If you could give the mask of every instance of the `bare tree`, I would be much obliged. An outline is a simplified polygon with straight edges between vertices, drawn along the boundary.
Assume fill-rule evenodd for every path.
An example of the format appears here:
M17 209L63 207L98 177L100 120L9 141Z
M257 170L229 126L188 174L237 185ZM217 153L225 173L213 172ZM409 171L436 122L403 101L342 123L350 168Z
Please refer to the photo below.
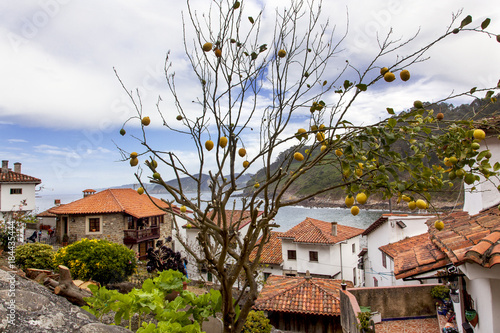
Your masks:
M225 332L240 332L257 295L256 271L260 262L248 260L253 249L259 258L265 242L257 242L259 238L266 239L274 225L273 219L281 207L293 205L319 194L342 187L349 199L353 214L357 214L354 196L361 205L370 194L379 193L388 198L395 196L420 204L430 202L430 191L446 189L450 182L449 173L470 166L462 177L485 175L493 178L497 173L492 166L478 165L479 148L470 146L475 142L473 129L481 125L472 121L448 122L435 115L430 104L424 105L417 101L414 108L396 115L392 109L388 109L390 118L368 126L357 126L348 121L347 116L360 95L375 85L395 80L398 73L402 80L409 79L408 67L424 60L429 49L447 37L457 33L474 32L494 36L481 27L468 28L469 16L457 24L458 14L443 34L407 55L400 55L410 44L415 43L415 37L394 40L391 31L385 38L377 40L379 52L365 68L354 68L349 62L337 61L347 32L338 36L328 20L323 19L321 2L292 1L286 10L276 11L274 32L271 36L263 35L263 15L249 16L244 13L244 1L216 0L208 13L197 13L189 3L183 29L185 50L201 92L195 102L196 112L193 117L193 104L184 105L181 91L176 88L174 65L168 55L165 64L166 81L174 99L177 112L176 120L162 112L159 101L157 107L166 128L191 139L200 160L196 170L185 164L182 156L152 147L147 140L147 122L143 122L141 141L145 151L130 157L131 165L137 165L139 156L147 156L145 163L151 172L150 181L163 186L173 198L172 202L186 207L193 212L192 226L199 230L197 239L200 251L179 240L194 258L216 277L220 286L223 300L222 311ZM339 182L292 200L285 200L285 193L296 181L319 165L326 165L342 175ZM261 177L244 188L237 187L238 180L255 164L263 167ZM175 174L177 181L175 186L168 185L156 170L158 162L168 166ZM181 180L185 176L196 182L198 195L193 199L186 196ZM492 99L493 89L477 88L471 91L445 96L443 100L484 91L488 100ZM290 130L296 117L308 117L310 128ZM202 195L203 174L210 176L210 198L204 202ZM139 120L144 118L140 96L127 91L137 110ZM244 276L245 286L239 290L235 301L233 297L233 287L240 275ZM402 140L411 148L409 152L394 152L391 147ZM434 160L457 155L457 160L445 168ZM251 222L245 235L239 235L240 224L250 217ZM243 190L248 195L239 198L241 210L235 210L235 194ZM260 145L247 150L252 136L260 135ZM194 27L194 39L188 36L188 26ZM172 121L182 121L182 130L172 125ZM215 160L216 168L208 169L210 159ZM295 148L292 153L282 153L293 144ZM142 171L135 174L142 185ZM236 304L244 300L241 310ZM381 63L392 58L392 64Z

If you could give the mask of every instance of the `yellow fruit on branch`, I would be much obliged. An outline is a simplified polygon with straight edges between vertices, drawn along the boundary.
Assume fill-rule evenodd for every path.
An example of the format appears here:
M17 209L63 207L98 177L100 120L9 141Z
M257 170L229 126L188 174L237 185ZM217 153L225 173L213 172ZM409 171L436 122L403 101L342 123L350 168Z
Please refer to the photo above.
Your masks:
M475 130L474 130L473 134L474 138L478 140L482 140L485 139L485 132L481 129L477 129Z
M354 216L358 215L360 211L359 207L357 206L352 206L351 209L351 214Z
M221 58L222 54L222 51L221 50L217 48L217 49L214 50L214 52L217 58Z
M407 70L402 70L400 73L400 77L402 81L408 81L410 78L410 72Z
M386 72L384 75L384 80L387 82L391 82L395 80L395 78L396 78L394 73L390 72Z
M443 113L439 113L436 115L436 119L440 121L444 119L444 115Z
M213 141L209 140L208 139L205 143L205 148L209 151L213 149L214 145Z
M390 70L386 67L384 67L380 69L380 74L383 75L384 75Z
M427 202L421 199L418 199L416 202L416 206L420 209L427 209L428 207L428 206Z
M342 150L338 149L336 149L335 152L336 156L341 157L343 154Z
M409 203L408 201L408 206L410 210L412 210L416 209L417 206L415 201L410 201Z
M244 161L243 163L243 167L246 168L248 167L250 163L248 162L250 161Z
M326 145L322 145L320 151L323 152L327 149L327 146Z
M260 186L260 185L257 181L254 185L254 188L259 188Z
M185 213L187 210L186 206L182 205L180 208L180 211L183 213Z
M421 101L417 100L416 99L413 104L415 108L419 109L423 108L423 103Z
M161 179L161 175L157 172L156 171L153 175L153 178L157 180Z
M130 165L133 167L137 166L139 162L138 158L131 158L130 161Z
M322 142L324 141L325 137L324 133L320 132L319 131L316 135L316 137L317 141Z
M213 47L212 43L208 42L204 44L202 48L204 50L202 51L209 52L211 49L212 51L212 45Z
M297 153L294 153L294 159L298 161L302 161L304 160L304 156L299 152L295 152Z
M130 158L133 159L138 157L138 153L137 152L133 152L130 154Z
M140 196L141 195L144 193L144 188L143 187L139 187L137 190L137 192Z
M434 227L439 231L443 230L444 228L444 222L441 220L436 220L434 224Z
M286 56L286 51L282 49L281 48L278 52L278 57L283 58Z
M308 135L306 129L302 128L300 128L295 135L295 136L298 140L305 139L307 140L308 139Z
M361 177L363 174L363 170L360 168L356 168L355 171L356 176Z
M238 153L240 157L244 157L246 154L246 150L244 148L240 148L238 152Z
M219 140L219 145L221 148L225 148L228 142L228 139L225 137L221 137Z
M353 206L355 201L353 196L352 195L348 195L345 199L345 203L348 208L352 207Z
M154 168L157 168L158 164L156 160L152 160L151 162L151 166Z
M368 198L366 194L362 192L361 192L359 193L358 193L356 197L356 201L360 204L365 204L367 200L367 198Z
M147 117L143 117L141 121L141 122L144 126L148 126L150 123L150 118L146 116Z
M410 202L411 200L411 198L406 195L402 195L402 200L404 200L406 202Z

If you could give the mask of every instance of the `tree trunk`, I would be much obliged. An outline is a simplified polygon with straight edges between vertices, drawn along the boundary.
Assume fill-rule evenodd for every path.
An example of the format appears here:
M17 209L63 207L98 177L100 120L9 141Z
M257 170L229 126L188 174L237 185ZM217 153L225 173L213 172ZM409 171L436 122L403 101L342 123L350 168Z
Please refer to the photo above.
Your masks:
M85 297L89 297L93 294L76 286L73 282L70 271L66 266L60 265L59 268L60 274L59 281L58 285L54 289L54 294L65 297L69 301L74 304L80 306L87 305L87 302L82 299Z

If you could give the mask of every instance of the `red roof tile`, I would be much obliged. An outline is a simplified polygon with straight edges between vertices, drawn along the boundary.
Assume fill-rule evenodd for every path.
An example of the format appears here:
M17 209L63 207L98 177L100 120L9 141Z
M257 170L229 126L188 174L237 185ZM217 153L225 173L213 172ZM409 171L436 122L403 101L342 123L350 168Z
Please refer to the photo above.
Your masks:
M363 233L363 229L337 224L337 236L332 236L332 223L314 219L309 217L283 234L280 238L291 238L295 242L325 244L334 244L345 240L350 239Z
M264 245L261 254L259 263L264 264L270 264L281 265L283 261L282 254L282 245L281 238L278 238L284 233L279 232L271 231L269 235L268 241ZM250 255L249 259L252 263L255 259L257 254L257 248L255 248ZM257 245L262 241L262 237L258 240Z
M159 209L156 205L165 209L169 208L168 204L157 198L151 197L154 203L145 195L139 195L134 189L108 189L83 198L70 203L49 209L49 212L57 215L80 214L96 214L119 213L125 213L133 216L139 218L162 215L166 214L165 210ZM174 210L179 208L173 206Z
M0 182L9 183L31 183L40 184L41 180L37 178L26 175L19 173L14 172L9 170L8 172L4 173L0 172Z
M322 315L333 316L340 316L340 311L339 291L341 288L341 280L315 278L297 277L277 276L271 275L267 280L261 292L255 302L254 308L258 310ZM352 287L352 283L347 281L348 287Z
M432 242L443 252L446 254L453 264L457 265L467 261L474 262L486 267L490 267L496 263L495 257L500 254L494 251L495 247L500 241L500 213L497 206L484 210L474 216L470 216L465 212L459 212L450 214L442 219L445 225L445 230L439 231L432 227L436 218L427 221Z
M406 238L401 241L382 246L379 249L394 259L394 272L397 279L424 273L430 271L443 267L449 264L450 262L443 252L440 251L432 242L428 233L420 235Z

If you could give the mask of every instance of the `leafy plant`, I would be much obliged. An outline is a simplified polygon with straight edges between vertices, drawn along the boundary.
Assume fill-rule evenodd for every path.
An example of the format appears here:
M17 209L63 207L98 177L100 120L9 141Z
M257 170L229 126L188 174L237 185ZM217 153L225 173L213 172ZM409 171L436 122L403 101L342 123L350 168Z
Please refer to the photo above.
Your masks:
M52 246L50 245L39 243L28 243L23 245L18 246L15 251L15 263L19 268L23 269L27 268L48 269L54 269L54 261L53 261L55 253Z
M251 310L249 313L244 326L241 332L244 333L270 333L272 329L272 325L271 325L269 320L262 311L257 311Z
M143 284L141 289L134 289L127 294L121 294L114 290L109 290L104 287L89 286L94 296L85 299L89 305L82 308L100 319L105 314L111 311L115 312L115 324L119 325L123 319L128 321L127 327L131 328L133 316L137 313L139 320L139 327L137 332L147 333L174 332L201 332L201 324L209 317L220 311L221 307L221 295L219 291L213 290L203 295L198 296L191 292L182 289L183 283L186 279L182 273L172 270L165 270L153 279L147 279ZM145 316L152 314L157 321L157 324L144 321ZM179 296L172 301L166 300L166 296L173 292L178 292Z
M443 285L439 285L432 288L430 294L431 292L431 296L437 299L442 299L449 298L449 292L450 292L449 288Z
M0 248L6 251L14 248L20 237L22 237L22 231L27 223L34 224L38 222L36 216L29 211L24 211L23 209L26 205L26 200L21 201L16 210L9 211L3 213L3 220L0 220Z
M83 239L65 247L60 248L54 256L55 265L64 265L69 268L73 277L82 280L93 280L105 284L124 281L129 276L135 272L136 266L135 251L128 249L123 245L111 242L106 240L88 239Z
M370 312L362 311L357 314L358 321L359 319L358 329L363 330L366 332L367 332L371 329L370 326L371 314Z

